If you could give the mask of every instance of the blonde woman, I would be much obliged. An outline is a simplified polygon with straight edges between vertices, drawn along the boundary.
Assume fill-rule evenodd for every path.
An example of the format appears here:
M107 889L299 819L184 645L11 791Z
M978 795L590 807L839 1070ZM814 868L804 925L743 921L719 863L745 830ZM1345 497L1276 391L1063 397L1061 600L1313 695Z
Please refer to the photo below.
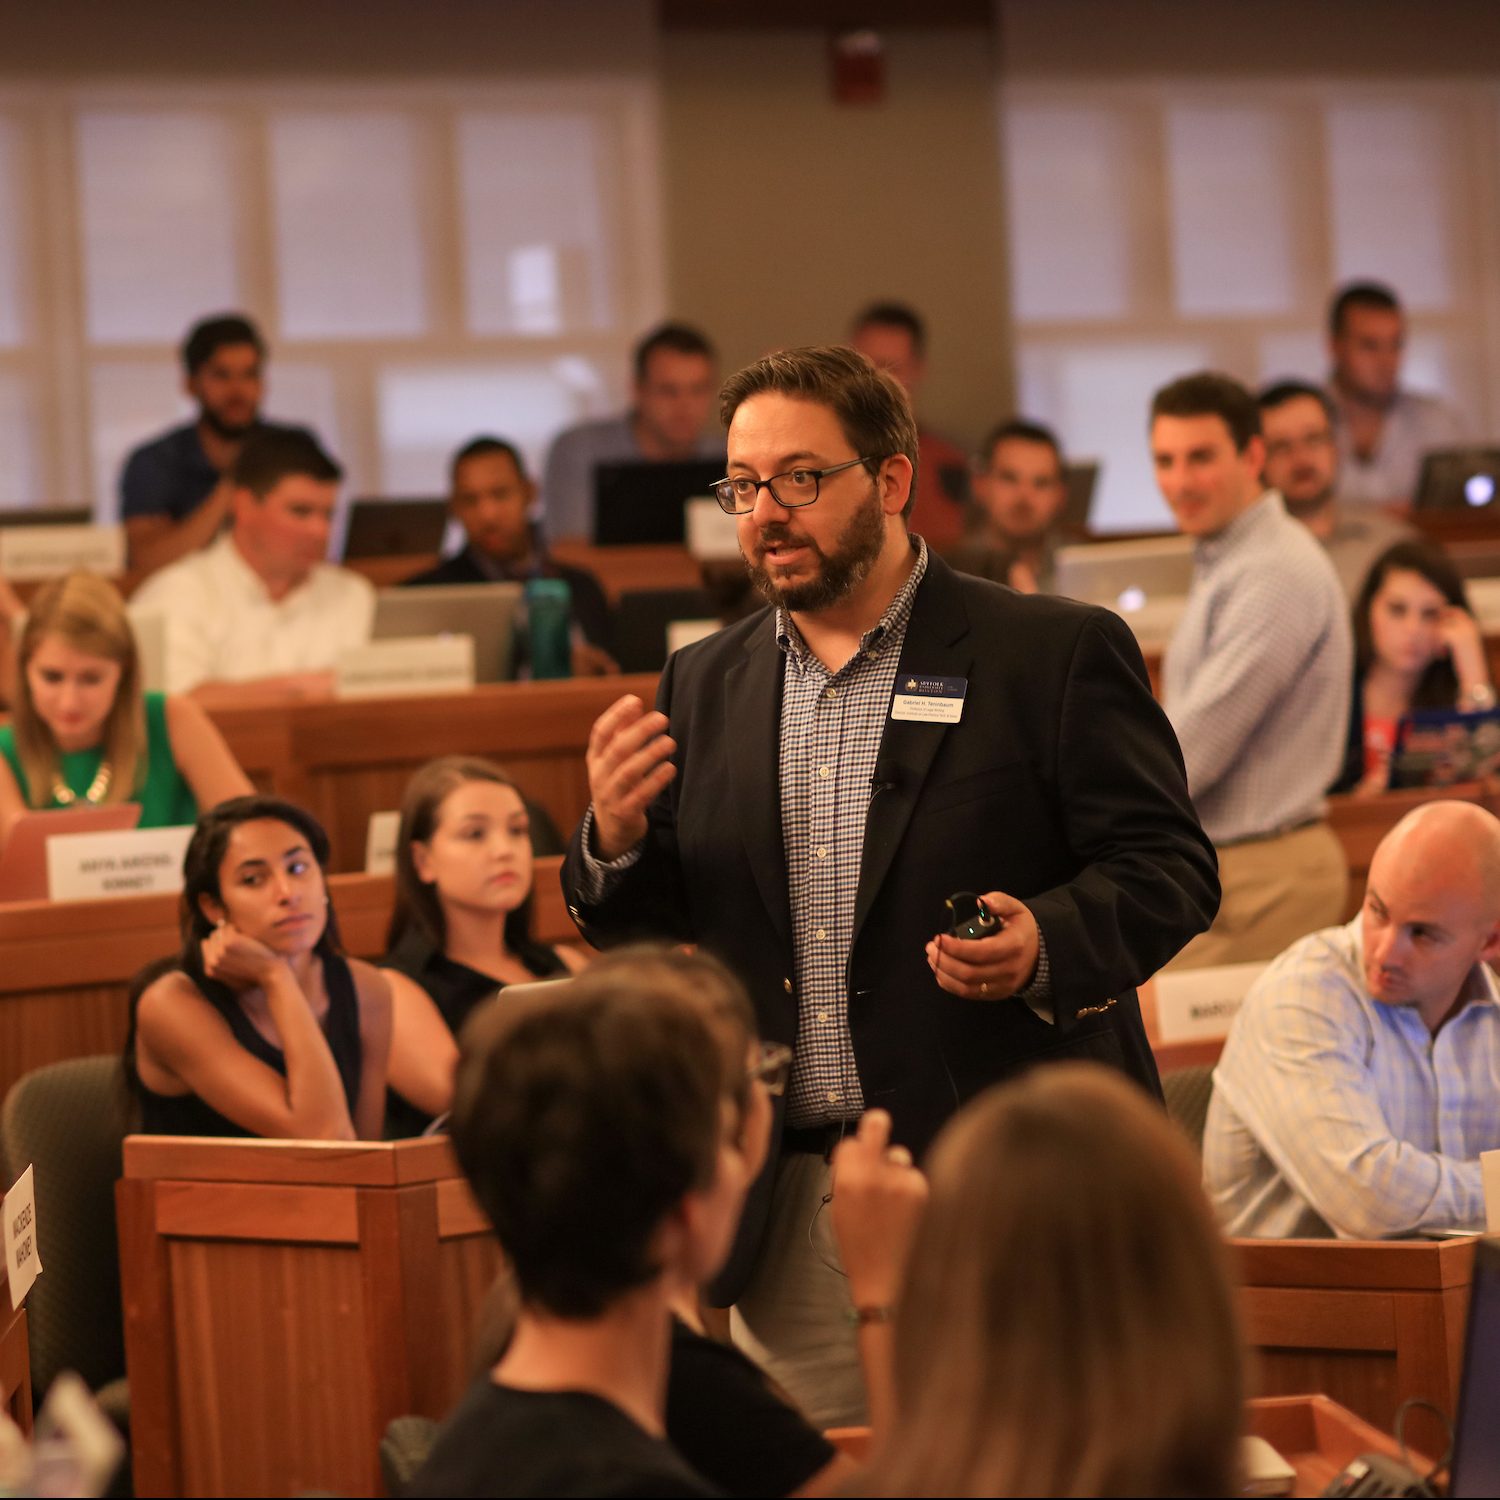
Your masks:
M899 1286L893 1307L863 1312L871 1336L891 1339L893 1415L853 1493L876 1495L1222 1496L1238 1493L1237 1446L1242 1427L1243 1359L1222 1243L1199 1184L1198 1160L1155 1102L1110 1069L1080 1062L1047 1067L981 1095L950 1123L931 1150L925 1211L908 1155L865 1127L835 1155L833 1212L855 1305ZM904 1282L890 1278L891 1262L910 1243Z
M142 692L138 650L121 597L108 581L88 573L74 573L49 583L36 595L19 639L12 723L0 728L0 840L24 811L90 804L140 802L143 828L195 823L199 810L253 789L208 715L192 700Z

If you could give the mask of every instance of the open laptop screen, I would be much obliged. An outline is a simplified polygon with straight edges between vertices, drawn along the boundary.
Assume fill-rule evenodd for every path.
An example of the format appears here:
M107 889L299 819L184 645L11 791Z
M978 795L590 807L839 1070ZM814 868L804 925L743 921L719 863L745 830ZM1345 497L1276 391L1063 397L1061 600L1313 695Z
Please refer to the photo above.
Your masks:
M1463 1374L1457 1420L1450 1495L1458 1498L1500 1495L1500 1241L1488 1239L1478 1243L1469 1311Z

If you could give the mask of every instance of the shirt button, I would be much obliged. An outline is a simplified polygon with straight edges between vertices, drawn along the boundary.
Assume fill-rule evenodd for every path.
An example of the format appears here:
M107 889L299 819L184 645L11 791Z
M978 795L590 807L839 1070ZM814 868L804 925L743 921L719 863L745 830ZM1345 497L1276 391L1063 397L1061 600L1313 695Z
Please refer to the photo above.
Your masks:
M789 994L792 993L793 987L792 981L788 978L784 978L783 983L784 991Z
M838 688L829 685L824 691L825 698L830 699L836 699L838 696Z
M879 653L875 650L869 650L865 652L865 658L872 661L877 659Z
M826 939L826 930L823 928L818 928L815 935L818 941L822 941Z
M825 846L819 846L816 851L816 857L819 859L825 859L827 856L827 850Z
M819 777L825 779L830 775L831 769L829 766L825 765L819 767L818 772Z
M829 1013L825 1010L818 1010L816 1018L819 1022L827 1022L829 1018Z
M829 1089L826 1095L828 1102L837 1102L841 1096L839 1090Z

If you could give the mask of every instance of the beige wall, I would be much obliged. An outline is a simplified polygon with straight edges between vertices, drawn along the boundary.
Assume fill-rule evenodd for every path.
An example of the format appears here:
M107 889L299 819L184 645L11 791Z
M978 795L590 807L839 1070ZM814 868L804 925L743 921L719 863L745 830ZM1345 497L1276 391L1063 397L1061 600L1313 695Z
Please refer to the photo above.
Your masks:
M773 347L840 339L855 308L879 296L909 301L925 314L931 330L931 371L921 408L933 424L970 443L1009 406L1010 386L993 52L987 31L962 29L929 33L887 32L887 100L878 107L839 106L831 102L826 39L821 32L673 32L661 38L662 120L668 290L673 312L711 330L731 366Z

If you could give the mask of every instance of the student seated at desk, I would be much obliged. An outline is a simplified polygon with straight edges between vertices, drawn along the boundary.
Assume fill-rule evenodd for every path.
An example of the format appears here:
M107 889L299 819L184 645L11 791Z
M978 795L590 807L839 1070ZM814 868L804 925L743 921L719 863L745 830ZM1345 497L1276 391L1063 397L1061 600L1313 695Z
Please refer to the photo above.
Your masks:
M1398 724L1409 712L1426 708L1482 712L1496 705L1482 632L1469 607L1462 577L1442 550L1429 542L1407 541L1390 546L1374 563L1354 604L1355 678L1345 764L1331 791L1373 795L1387 790Z
M138 647L119 593L107 580L82 572L51 581L36 596L19 642L17 691L11 723L0 728L0 845L17 818L28 810L103 803L140 802L142 828L195 823L199 809L251 791L251 784L206 712L190 699L142 692Z
M1397 824L1376 849L1360 916L1294 943L1252 986L1234 1020L1216 1073L1203 1144L1204 1179L1227 1234L1271 1238L1328 1237L1363 1239L1412 1236L1427 1230L1483 1230L1485 1218L1479 1153L1500 1148L1500 993L1489 965L1500 959L1500 820L1474 804L1442 800L1422 805Z
M189 692L210 684L257 682L310 696L329 692L334 668L342 652L368 642L374 620L375 592L367 578L325 562L342 471L308 432L265 428L249 437L231 469L232 528L204 549L183 558L150 577L131 599L132 615L163 615L166 625L166 675L169 692Z
M726 1043L701 1004L650 979L641 982L622 955L581 976L549 1003L491 1007L468 1031L456 1082L452 1132L456 1153L514 1271L521 1304L514 1333L502 1358L471 1385L407 1493L420 1496L709 1495L717 1493L666 1441L664 1411L671 1343L671 1304L680 1288L708 1282L729 1252L755 1163L740 1138L747 1100L746 1051Z
M951 1120L927 1157L931 1196L913 1190L910 1158L884 1148L882 1112L872 1111L836 1153L832 1214L866 1337L891 1338L894 1348L894 1420L849 1493L874 1495L1225 1496L1237 1493L1243 1363L1224 1251L1200 1189L1192 1150L1145 1092L1096 1063L1064 1063L988 1090ZM899 1288L899 1294L865 1310L862 1289Z
M573 668L574 676L607 674L619 669L608 653L611 642L611 612L602 587L592 572L559 562L548 553L531 518L537 488L527 474L519 451L513 444L492 436L478 436L459 450L451 461L449 506L452 517L463 526L466 546L434 567L403 581L403 586L453 585L557 579L567 583L574 631Z
M132 988L125 1071L140 1104L142 1133L330 1140L380 1138L390 1034L389 984L375 967L342 956L325 878L329 844L321 825L306 811L275 797L247 796L229 801L202 816L184 859L181 953L147 968Z
M511 779L498 767L482 759L454 756L431 761L414 774L405 795L397 844L396 896L384 962L392 996L393 1025L387 1134L392 1138L416 1135L451 1106L453 1070L459 1054L455 1039L473 1010L507 984L564 976L582 963L529 937L533 853L526 805Z

